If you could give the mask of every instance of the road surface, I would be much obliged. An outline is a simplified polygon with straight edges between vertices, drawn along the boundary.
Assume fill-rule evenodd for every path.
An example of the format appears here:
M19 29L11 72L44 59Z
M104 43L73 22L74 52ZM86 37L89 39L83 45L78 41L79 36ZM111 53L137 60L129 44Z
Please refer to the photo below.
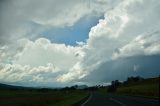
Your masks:
M83 104L82 102L81 106L159 106L159 100L157 99L151 99L142 97L132 96L117 95L113 94L107 94L105 95L100 93L94 92L93 93L92 92L90 96Z

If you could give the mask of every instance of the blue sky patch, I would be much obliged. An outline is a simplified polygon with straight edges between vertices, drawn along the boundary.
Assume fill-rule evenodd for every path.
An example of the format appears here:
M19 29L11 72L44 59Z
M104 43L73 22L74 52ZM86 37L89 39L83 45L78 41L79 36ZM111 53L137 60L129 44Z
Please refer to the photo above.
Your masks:
M66 45L70 45L75 46L76 44L77 46L76 41L78 42L82 42L80 41L86 42L86 39L88 39L88 34L90 31L91 27L95 26L98 22L100 18L101 19L104 17L102 16L96 16L92 17L84 17L82 18L76 23L72 26L70 27L59 28L55 28L55 27L48 30L45 30L47 31L41 33L41 37L44 37L51 40L51 42L58 43L65 43Z

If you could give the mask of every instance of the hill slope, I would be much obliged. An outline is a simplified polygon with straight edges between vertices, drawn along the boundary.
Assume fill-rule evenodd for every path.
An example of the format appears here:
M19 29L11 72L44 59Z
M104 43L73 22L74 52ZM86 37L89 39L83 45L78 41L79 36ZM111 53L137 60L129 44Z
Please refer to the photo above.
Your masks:
M146 79L139 81L136 82L132 81L128 82L128 84L126 85L121 85L117 88L116 92L118 93L125 94L133 95L146 96L155 97L159 97L159 82L160 84L159 80L159 76L158 78L152 78Z

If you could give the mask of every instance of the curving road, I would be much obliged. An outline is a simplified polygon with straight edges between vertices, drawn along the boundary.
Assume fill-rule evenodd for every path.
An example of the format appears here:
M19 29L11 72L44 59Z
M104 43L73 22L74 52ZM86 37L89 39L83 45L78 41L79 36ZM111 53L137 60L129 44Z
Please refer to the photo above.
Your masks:
M106 94L106 95L95 92L94 92L92 93L91 93L90 97L82 104L80 105L83 106L159 106L159 100L157 99L151 99L142 97L132 96L114 95L116 94Z

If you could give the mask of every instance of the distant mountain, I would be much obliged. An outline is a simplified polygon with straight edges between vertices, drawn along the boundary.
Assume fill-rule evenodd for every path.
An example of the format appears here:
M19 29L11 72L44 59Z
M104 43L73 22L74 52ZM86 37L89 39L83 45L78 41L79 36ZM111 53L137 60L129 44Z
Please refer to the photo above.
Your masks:
M84 89L89 87L86 85L79 85L78 84L77 89Z
M29 87L19 86L6 84L0 83L0 90L29 90L34 91L32 90L41 91L43 92L56 90L65 89L63 88L55 88L51 87L53 88L49 87L45 87L47 86L41 87ZM77 86L77 89L83 89L87 87L86 85L80 85L82 86Z
M14 89L19 89L17 90L24 89L30 89L30 87L25 87L12 85L4 84L0 83L0 89L11 89L9 90Z

